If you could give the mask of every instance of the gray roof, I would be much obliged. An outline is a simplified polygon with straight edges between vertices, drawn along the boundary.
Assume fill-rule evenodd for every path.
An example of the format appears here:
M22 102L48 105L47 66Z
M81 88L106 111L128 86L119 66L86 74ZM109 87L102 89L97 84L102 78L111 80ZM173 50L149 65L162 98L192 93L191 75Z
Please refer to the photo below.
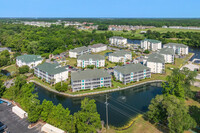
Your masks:
M165 60L163 55L157 53L153 53L149 55L147 59L148 62L152 62L161 63L165 63Z
M80 56L79 55L78 60L90 60L88 59L97 60L103 60L106 58L104 56L96 54L84 54Z
M95 48L107 46L106 44L98 43L99 44L95 44L89 47L94 48Z
M77 53L88 50L89 48L85 46L81 46L83 47L79 47L72 50L69 51L71 52L77 52Z
M18 56L17 59L22 61L23 62L28 63L36 61L43 60L41 56L39 55L21 55L23 56Z
M123 74L130 74L132 72L136 72L143 71L149 69L151 69L147 67L142 65L143 64L137 63L139 64L128 64L124 66L119 66L114 69L115 70Z
M40 70L41 70L48 73L48 74L53 75L66 71L67 71L67 67L62 67L57 63L50 63L44 62L44 63L37 66L35 67L38 68Z
M183 44L173 43L167 43L169 44L165 44L164 46L168 46L173 47L173 46L186 48L189 47Z
M133 54L129 51L121 50L119 51L117 51L113 53L110 53L109 56L115 56L119 57L124 56L127 54Z
M161 43L161 41L150 39L145 39L142 41L147 41L153 43Z
M175 53L173 48L169 48L168 47L160 49L159 53L161 54L170 55L174 55Z
M110 38L113 38L116 39L114 38L119 39L127 39L119 36L114 36Z
M93 70L89 69L87 70L75 72L72 72L71 75L71 79L74 81L79 80L83 80L92 79L104 77L111 77L111 75L109 75L109 73L104 70L100 69L95 69Z

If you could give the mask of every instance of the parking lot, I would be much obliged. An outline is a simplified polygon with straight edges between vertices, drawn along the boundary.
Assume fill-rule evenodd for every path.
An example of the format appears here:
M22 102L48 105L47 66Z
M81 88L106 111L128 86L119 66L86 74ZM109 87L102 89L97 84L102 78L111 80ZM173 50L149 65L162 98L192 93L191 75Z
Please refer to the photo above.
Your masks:
M5 103L1 104L0 105L0 120L3 124L7 125L8 129L7 131L9 131L11 133L41 133L41 126L37 126L31 129L28 129L28 125L30 124L26 119L22 119L12 112L12 106L7 106L7 104L3 104Z

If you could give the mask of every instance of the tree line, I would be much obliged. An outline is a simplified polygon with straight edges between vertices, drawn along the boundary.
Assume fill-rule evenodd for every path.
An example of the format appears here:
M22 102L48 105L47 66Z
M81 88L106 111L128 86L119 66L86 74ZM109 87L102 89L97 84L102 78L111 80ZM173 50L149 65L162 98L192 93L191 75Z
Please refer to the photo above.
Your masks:
M97 33L92 33L84 31L77 30L76 28L69 26L70 27L65 27L61 25L55 26L57 25L53 25L50 27L39 27L27 25L13 24L4 24L0 23L0 41L3 46L11 48L15 52L19 52L33 54L39 54L44 56L48 56L50 53L57 54L67 50L82 46L87 46L91 44L100 43L108 44L108 38L113 36L113 32Z
M189 46L196 47L200 46L200 33L198 32L170 32L162 33L155 31L148 30L146 34L145 35L146 38L150 39L154 39L162 41L163 44L171 42L178 43L182 43Z
M167 76L167 83L163 83L162 88L163 86L163 93L162 95L158 95L153 99L152 99L151 103L148 108L149 110L146 114L147 118L152 122L155 123L171 133L182 133L186 130L188 130L194 128L198 125L199 126L200 121L200 116L194 117L191 112L189 107L187 106L185 102L187 98L194 98L195 94L191 91L190 86L191 88L191 83L195 81L195 77L197 76L197 73L185 68L181 70L177 68L173 70L171 75Z
M66 131L71 133L76 132L96 132L101 129L101 121L100 116L97 111L95 100L86 98L85 99L81 101L81 109L73 114L71 114L69 109L68 108L64 108L61 104L55 105L51 101L43 100L41 103L38 97L37 93L34 93L34 84L32 83L27 83L24 76L17 76L15 80L14 86L10 87L12 88L6 89L3 85L1 81L0 84L0 98L1 96L7 99L13 100L19 103L22 108L28 113L28 120L31 122L36 122L39 120L46 122Z

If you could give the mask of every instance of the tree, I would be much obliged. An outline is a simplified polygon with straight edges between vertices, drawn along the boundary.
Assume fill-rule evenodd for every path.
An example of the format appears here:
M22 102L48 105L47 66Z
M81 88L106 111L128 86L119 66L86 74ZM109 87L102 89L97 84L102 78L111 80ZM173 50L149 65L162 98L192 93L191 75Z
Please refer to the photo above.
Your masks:
M74 126L73 121L72 117L73 118L71 114L70 116L70 112L68 108L66 109L60 104L56 105L58 106L53 106L52 110L51 111L48 116L47 122L57 127L66 130L64 131L74 132Z
M64 92L67 91L68 87L68 84L66 83L62 83L60 82L55 84L55 89L60 92Z
M22 74L29 72L29 66L25 65L21 67L19 67L19 73Z
M43 99L42 106L41 119L46 122L50 113L51 113L51 111L54 105L53 105L52 101L48 101L45 99L44 101Z
M197 74L196 72L192 72L190 71L186 68L185 68L182 70L178 69L180 68L175 68L172 72L172 74L168 76L167 76L166 80L167 78L167 83L163 83L163 94L167 95L171 94L169 95L174 95L180 98L184 98L189 95L190 95L191 91L190 89L191 83L196 79L194 78L198 75Z
M81 102L81 110L75 113L74 116L74 120L77 132L89 132L87 133L95 132L99 129L101 129L101 124L100 115L98 114L96 106L95 101L94 99L90 100L87 98L86 98L82 101Z
M156 123L160 123L164 125L168 128L171 133L181 133L185 130L196 127L196 123L194 119L190 116L188 112L189 112L188 107L185 105L184 100L181 100L176 97L172 95L164 96L166 95L157 95L156 98L152 99L151 103L148 108L150 110L147 112L147 116L149 120L151 120Z
M149 54L150 53L149 50L146 50L142 53Z
M0 80L0 97L4 95L3 94L5 91L5 87L2 80Z

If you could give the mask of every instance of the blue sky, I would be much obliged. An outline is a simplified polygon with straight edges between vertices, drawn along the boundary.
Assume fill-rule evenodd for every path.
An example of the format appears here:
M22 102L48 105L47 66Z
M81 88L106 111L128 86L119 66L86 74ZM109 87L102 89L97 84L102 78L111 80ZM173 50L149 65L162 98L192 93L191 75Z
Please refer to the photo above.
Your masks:
M161 18L159 17L166 18L187 18L185 17L196 18L196 17L200 18L200 0L0 0L0 17L108 17L123 18L121 17L128 18Z

